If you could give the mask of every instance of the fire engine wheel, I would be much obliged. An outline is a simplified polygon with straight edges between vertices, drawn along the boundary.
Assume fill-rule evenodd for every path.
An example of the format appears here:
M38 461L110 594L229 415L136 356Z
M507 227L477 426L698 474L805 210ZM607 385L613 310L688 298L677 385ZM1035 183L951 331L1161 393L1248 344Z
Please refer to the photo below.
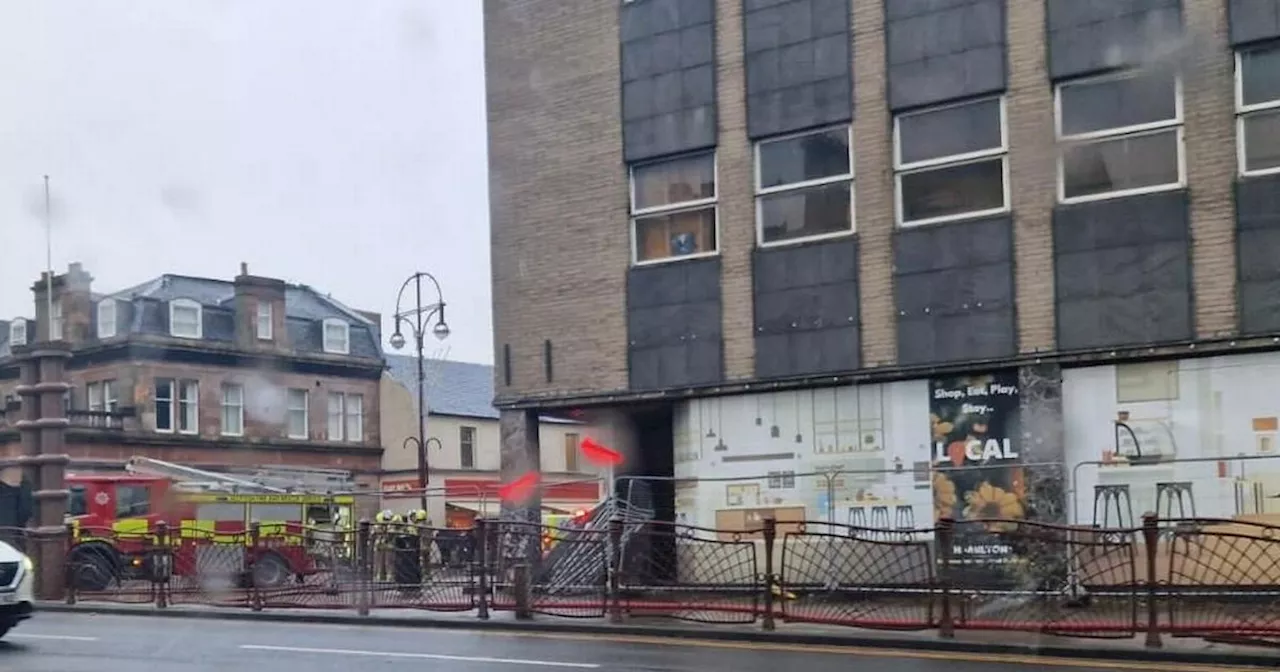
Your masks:
M118 577L119 561L116 551L108 545L91 543L79 546L73 549L68 560L76 589L80 591L94 592L106 590Z
M256 585L263 588L277 588L287 584L292 574L287 562L281 557L273 553L267 553L259 558L253 565L253 578Z

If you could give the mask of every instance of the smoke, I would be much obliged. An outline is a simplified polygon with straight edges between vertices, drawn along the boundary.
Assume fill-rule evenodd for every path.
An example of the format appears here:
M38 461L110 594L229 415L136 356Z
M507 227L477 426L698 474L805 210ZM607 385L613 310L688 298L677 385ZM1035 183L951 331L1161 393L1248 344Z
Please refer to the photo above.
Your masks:
M245 399L245 414L256 421L274 423L283 423L286 415L287 393L266 376L259 372L255 372L247 377L244 381Z

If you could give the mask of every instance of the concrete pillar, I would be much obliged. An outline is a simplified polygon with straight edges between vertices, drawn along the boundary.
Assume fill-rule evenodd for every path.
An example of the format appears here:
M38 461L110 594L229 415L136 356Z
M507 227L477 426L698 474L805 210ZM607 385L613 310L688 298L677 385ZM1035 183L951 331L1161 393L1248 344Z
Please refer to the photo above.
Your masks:
M27 523L28 534L40 541L29 545L28 551L35 561L38 569L36 591L44 599L61 599L64 587L65 540L57 537L63 531L69 493L65 484L65 472L70 459L66 451L65 436L68 423L63 404L63 396L70 387L66 380L65 364L71 355L69 344L44 342L31 346L14 349L20 368L20 385L15 389L22 402L21 418L17 424L21 438L22 454L18 459L23 479L32 487L34 500L34 516Z
M503 483L510 483L530 472L540 472L539 418L535 410L502 410L500 414L500 477ZM536 522L541 521L541 492L536 490L529 499L520 503L502 502L503 518Z
M1025 470L1025 483L1027 495L1027 517L1040 522L1061 524L1066 522L1067 500L1071 465L1064 464L1065 450L1061 368L1053 364L1036 364L1019 368L1019 400L1020 448L1023 463L1029 465Z

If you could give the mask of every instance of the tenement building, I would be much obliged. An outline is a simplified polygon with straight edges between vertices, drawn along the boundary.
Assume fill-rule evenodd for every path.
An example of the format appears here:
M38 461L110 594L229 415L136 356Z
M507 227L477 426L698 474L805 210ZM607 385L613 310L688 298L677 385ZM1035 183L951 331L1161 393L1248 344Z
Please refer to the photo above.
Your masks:
M6 411L0 417L0 459L5 481L15 485L21 471L23 406L21 370L32 357L53 349L70 352L62 367L69 387L57 416L66 418L62 451L70 457L70 472L117 471L134 455L218 471L282 467L336 469L376 485L382 457L379 416L379 381L385 365L380 346L379 315L350 309L314 288L250 274L246 267L231 281L167 274L131 288L100 294L80 264L71 264L67 272L33 283L34 315L0 321L0 395Z
M1128 524L1145 512L1245 518L1280 515L1280 131L1280 2L1260 0L488 0L485 15L497 407L503 412L504 466L512 474L537 462L537 414L558 407L616 426L628 473L662 485L661 515L706 526L750 526L766 515L896 528L991 516L1105 525Z

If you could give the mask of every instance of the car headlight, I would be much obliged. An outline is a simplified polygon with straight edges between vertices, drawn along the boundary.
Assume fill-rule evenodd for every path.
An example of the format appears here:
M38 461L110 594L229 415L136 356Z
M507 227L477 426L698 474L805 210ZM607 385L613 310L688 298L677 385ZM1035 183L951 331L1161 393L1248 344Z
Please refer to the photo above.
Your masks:
M22 558L22 565L24 569L28 572L34 572L34 563L32 559L28 556L24 555Z

